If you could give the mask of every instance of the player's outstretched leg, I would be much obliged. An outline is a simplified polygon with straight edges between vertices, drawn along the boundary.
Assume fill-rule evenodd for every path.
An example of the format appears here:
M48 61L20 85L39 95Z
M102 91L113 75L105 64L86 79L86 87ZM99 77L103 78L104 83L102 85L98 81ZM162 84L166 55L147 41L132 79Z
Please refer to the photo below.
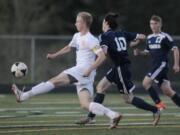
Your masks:
M13 93L15 94L17 102L22 102L29 99L30 98L37 95L43 94L49 92L55 88L56 86L61 85L69 84L70 82L69 76L67 74L63 73L62 73L57 76L53 78L46 82L39 83L39 84L33 87L32 88L32 89L26 92L24 92L18 89L18 88L14 83L12 86Z
M172 88L169 81L165 81L161 84L161 88L164 94L171 98L171 99L176 105L180 107L180 97Z
M54 84L49 81L47 82L43 82L33 87L32 88L30 91L25 92L21 91L14 83L12 86L13 93L15 94L17 102L22 102L29 99L30 97L41 94L46 93L50 91L55 88Z
M138 97L135 97L131 92L130 94L126 95L128 94L124 94L123 97L126 102L127 103L131 104L138 108L145 110L150 111L153 113L154 121L153 119L153 124L155 127L158 123L160 119L160 112L157 107L153 106L146 102L142 99Z
M150 96L156 105L157 108L158 106L159 110L161 110L166 109L166 105L162 102L156 90L153 88L152 83L154 81L150 80L152 79L146 76L143 81L143 87L146 88L144 89L148 91Z

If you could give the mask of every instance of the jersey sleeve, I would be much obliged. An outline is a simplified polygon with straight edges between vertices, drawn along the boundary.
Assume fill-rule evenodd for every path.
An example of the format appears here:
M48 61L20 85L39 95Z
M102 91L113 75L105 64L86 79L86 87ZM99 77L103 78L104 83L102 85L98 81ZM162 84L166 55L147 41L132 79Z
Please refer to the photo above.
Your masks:
M74 34L72 39L69 44L70 47L76 47L77 34L78 33Z
M107 49L109 44L108 40L107 36L106 36L102 34L102 35L99 36L99 40L101 48L102 47L107 47Z
M150 48L149 50L148 40L146 40L146 45L145 43L146 47L144 50L145 52L149 52Z
M164 44L167 46L165 47L169 47L168 48L173 50L174 48L178 48L177 47L174 41L170 35L166 34L166 36L163 41L163 45Z
M138 33L128 32L124 32L126 37L126 40L129 42L135 40L138 36L139 34Z

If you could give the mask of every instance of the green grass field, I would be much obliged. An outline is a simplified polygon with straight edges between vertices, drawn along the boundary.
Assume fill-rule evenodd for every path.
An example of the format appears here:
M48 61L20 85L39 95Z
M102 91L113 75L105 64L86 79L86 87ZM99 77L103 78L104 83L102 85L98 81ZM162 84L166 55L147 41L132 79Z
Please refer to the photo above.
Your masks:
M121 112L125 115L124 116L117 129L109 130L108 127L109 119L104 116L98 117L95 119L97 120L96 124L92 125L81 126L74 124L75 121L81 118L86 116L86 112L81 109L78 102L77 96L74 92L73 94L49 94L35 97L26 102L20 104L15 102L15 97L12 95L0 95L0 134L17 135L98 135L116 135L114 134L123 135L165 135L176 135L180 133L180 113L179 108L174 105L171 100L165 97L162 97L163 101L168 105L167 109L163 111L160 123L156 128L151 125L152 121L152 114L148 112L141 110L137 109L130 105L125 104L119 94L109 94L106 96L105 105L116 111ZM139 95L147 101L152 102L148 96Z

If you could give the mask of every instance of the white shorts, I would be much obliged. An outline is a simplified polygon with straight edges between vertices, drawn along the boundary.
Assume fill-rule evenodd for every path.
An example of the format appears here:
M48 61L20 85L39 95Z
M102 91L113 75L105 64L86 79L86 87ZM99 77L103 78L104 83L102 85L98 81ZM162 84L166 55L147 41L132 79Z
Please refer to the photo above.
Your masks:
M96 71L92 71L89 77L83 77L83 73L84 73L88 66L86 65L79 65L75 66L71 68L65 70L62 72L70 75L77 79L78 81L79 82L75 83L77 89L77 93L79 93L81 90L86 89L88 90L91 96L93 96L94 92L94 90L93 86L94 80L96 73Z

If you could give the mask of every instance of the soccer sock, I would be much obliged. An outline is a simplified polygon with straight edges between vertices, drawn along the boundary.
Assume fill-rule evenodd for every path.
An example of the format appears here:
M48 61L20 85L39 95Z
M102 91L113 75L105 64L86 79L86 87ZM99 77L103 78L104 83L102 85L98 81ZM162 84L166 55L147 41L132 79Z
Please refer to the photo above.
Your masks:
M111 119L115 118L115 117L119 114L113 111L108 108L107 108L100 104L99 103L91 102L89 106L89 111L90 111L95 114L98 115L105 115Z
M156 90L151 86L148 90L150 96L153 100L155 103L156 104L160 103L161 101L159 96Z
M22 100L26 100L31 97L37 95L49 92L50 91L55 88L54 84L48 81L49 82L43 82L33 87L32 88L31 90L23 93L21 97Z
M158 110L156 107L149 104L143 100L137 97L134 97L132 101L132 105L136 106L138 108L145 110L150 111L154 113L156 113Z
M102 104L104 100L105 94L99 93L97 93L94 99L94 102ZM95 116L96 115L91 112L89 112L88 115L89 118L93 119Z
M172 98L171 98L176 105L180 107L180 96L176 93L175 93Z

